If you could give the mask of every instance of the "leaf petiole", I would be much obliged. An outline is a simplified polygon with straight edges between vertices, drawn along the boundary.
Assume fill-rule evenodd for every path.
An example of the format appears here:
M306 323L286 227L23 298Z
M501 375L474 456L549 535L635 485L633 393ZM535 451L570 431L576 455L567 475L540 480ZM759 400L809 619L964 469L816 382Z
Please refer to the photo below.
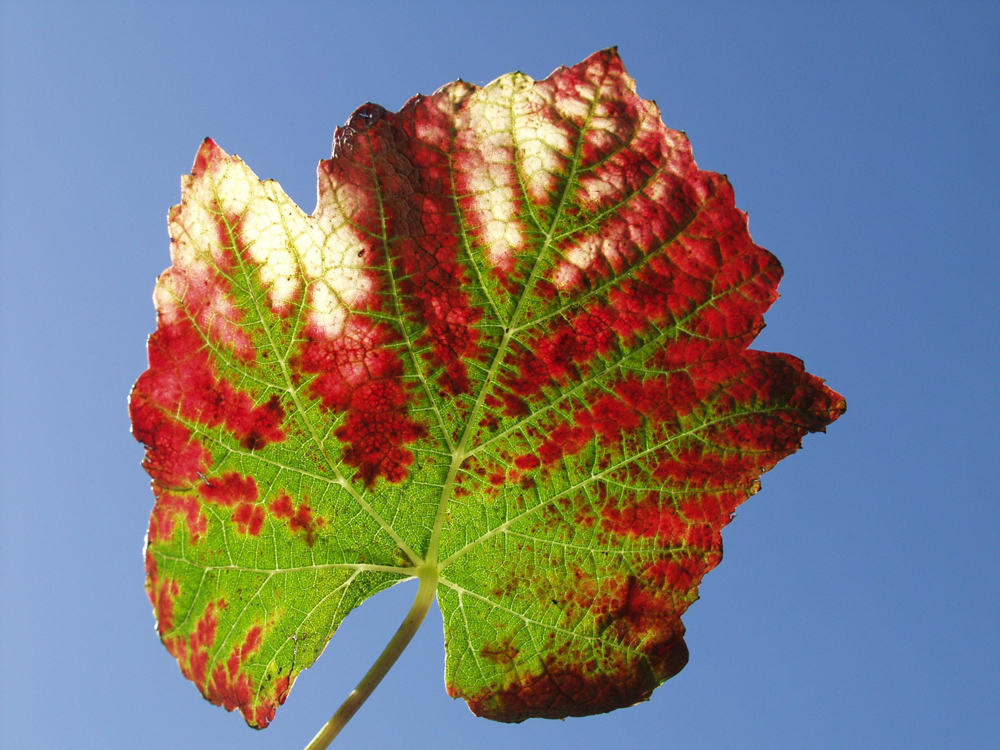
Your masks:
M426 564L420 567L417 574L419 585L415 599L405 619L373 665L340 707L305 748L305 750L325 750L372 693L395 663L418 630L430 608L436 594L438 579L438 565Z

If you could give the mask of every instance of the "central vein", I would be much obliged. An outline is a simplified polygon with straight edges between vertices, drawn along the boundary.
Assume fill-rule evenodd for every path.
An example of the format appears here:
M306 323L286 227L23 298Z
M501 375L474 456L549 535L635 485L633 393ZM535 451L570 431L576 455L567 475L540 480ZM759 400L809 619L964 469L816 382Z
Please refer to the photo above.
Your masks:
M517 324L552 244L581 163L584 140L597 100L595 95L580 131L563 187L548 227L544 229L544 238L535 256L532 267L516 306L508 322L476 401L469 414L462 436L452 452L452 459L439 502L426 559L427 565L438 566L440 539L455 481L462 464L471 452L468 447L478 422L488 390L495 380L497 372L506 354ZM511 138L513 145L513 164L518 165L518 150L515 127L514 102L512 97L511 104ZM518 170L518 181L525 206L530 203L529 195ZM452 182L453 193L455 188Z

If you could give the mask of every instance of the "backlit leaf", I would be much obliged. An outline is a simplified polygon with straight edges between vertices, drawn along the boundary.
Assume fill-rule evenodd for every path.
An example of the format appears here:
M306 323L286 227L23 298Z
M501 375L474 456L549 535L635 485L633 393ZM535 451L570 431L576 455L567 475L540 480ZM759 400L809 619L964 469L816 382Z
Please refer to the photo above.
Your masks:
M242 161L206 139L169 219L172 263L155 286L158 327L149 342L149 367L132 390L130 409L156 497L146 548L147 587L164 644L205 697L263 728L348 613L365 599L431 565L438 573L437 597L445 620L447 690L482 716L504 721L592 714L640 702L687 663L681 616L696 598L700 579L722 559L721 531L737 506L758 489L759 476L844 412L844 401L791 356L749 350L782 275L778 260L752 242L726 177L697 169L686 136L663 126L657 106L639 98L613 49L538 81L513 73L481 88L460 81L411 100L396 114L365 104L336 133L332 159L320 163L318 207L306 216L273 181L261 182Z

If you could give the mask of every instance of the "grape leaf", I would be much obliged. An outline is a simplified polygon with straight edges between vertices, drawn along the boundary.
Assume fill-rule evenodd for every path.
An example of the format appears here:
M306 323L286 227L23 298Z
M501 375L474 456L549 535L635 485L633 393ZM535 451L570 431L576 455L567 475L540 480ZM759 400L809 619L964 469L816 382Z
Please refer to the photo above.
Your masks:
M169 217L172 264L155 285L158 328L149 340L149 368L135 384L130 403L134 435L144 444L155 497L146 546L146 586L163 643L206 698L264 728L302 670L313 663L348 612L381 589L414 577L430 580L445 620L447 690L481 716L508 722L599 713L640 702L688 661L681 616L696 598L700 580L722 557L721 531L738 505L759 488L759 476L844 412L845 402L791 356L749 350L783 273L776 258L752 242L726 177L697 169L686 136L663 126L656 104L640 99L613 48L538 82L518 72L481 88L459 81L409 101L397 114L367 103L336 131L332 158L319 164L318 208L306 216L273 181L260 181L242 161L206 139Z

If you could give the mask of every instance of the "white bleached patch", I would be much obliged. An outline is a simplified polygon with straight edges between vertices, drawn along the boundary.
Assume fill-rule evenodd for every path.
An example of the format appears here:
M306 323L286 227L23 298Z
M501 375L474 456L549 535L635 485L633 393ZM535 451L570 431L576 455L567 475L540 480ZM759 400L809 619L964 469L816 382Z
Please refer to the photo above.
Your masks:
M670 196L670 192L672 188L662 177L658 176L658 178L650 182L642 192L651 203L660 203L664 201Z
M170 325L176 322L183 314L182 303L187 286L185 278L185 274L178 272L173 269L169 269L158 278L154 289L153 298L155 307L165 324Z
M584 122L590 114L592 105L590 100L594 94L592 87L581 87L578 96L570 96L560 97L557 102L559 111L562 116L567 119L578 122ZM604 106L606 109L606 105L597 105L600 107ZM584 92L587 98L583 98Z
M363 205L368 199L356 185L331 182L333 178L326 174L325 179L330 180L321 192L320 202L312 220L319 241L309 254L305 275L311 282L309 296L311 322L331 336L341 334L348 309L363 307L370 299L373 289L373 281L367 272L363 254L372 252L360 239L349 219L359 214Z
M266 290L271 311L284 315L307 292L311 324L332 334L342 331L348 308L360 304L372 290L359 256L362 246L351 230L339 201L323 208L316 218L305 215L272 179L262 183L243 161L217 149L203 175L184 177L182 210L171 213L171 235L174 239L173 260L189 280L208 277L228 264L223 252L234 248L220 236L219 220L227 220L245 251L245 258L232 257L232 263L251 262L261 288ZM170 299L183 299L183 290L177 289L178 277L166 274L157 302L168 306ZM212 301L211 320L219 321L239 315L229 299Z
M565 178L567 165L574 152L574 144L565 129L565 125L556 125L549 120L553 113L547 102L535 93L538 102L533 102L534 106L524 108L524 114L518 118L514 139L520 160L520 171L528 194L533 202L540 205L549 204L561 178Z
M581 284L584 277L579 268L565 261L560 261L556 266L552 277L554 285L561 291L566 292Z
M315 282L310 288L309 303L312 309L311 318L313 324L331 338L342 335L347 315L347 309L338 296L334 288L324 280Z
M461 194L469 197L465 218L466 224L484 248L491 265L507 270L513 269L515 256L524 250L527 243L523 228L517 214L522 195L514 160L512 102L525 88L530 89L532 79L516 74L503 77L472 94L459 115L455 153L456 180Z
M596 210L613 202L620 199L624 191L624 185L616 173L604 171L604 173L583 175L579 182L580 186L578 195L578 199L582 204L590 206Z
M187 176L181 180L184 203L171 209L168 219L173 267L161 275L154 290L154 305L168 326L186 317L193 318L195 324L215 341L227 345L242 356L250 352L250 340L239 325L242 314L226 291L226 282L218 279L218 268L224 261L218 226L219 213L211 209L210 192L203 179Z
M436 121L418 120L416 123L416 134L418 140L431 143L445 143L448 138L448 134Z
M591 266L601 249L602 240L599 236L589 235L581 239L579 243L567 249L563 252L566 261L581 270L586 270Z

